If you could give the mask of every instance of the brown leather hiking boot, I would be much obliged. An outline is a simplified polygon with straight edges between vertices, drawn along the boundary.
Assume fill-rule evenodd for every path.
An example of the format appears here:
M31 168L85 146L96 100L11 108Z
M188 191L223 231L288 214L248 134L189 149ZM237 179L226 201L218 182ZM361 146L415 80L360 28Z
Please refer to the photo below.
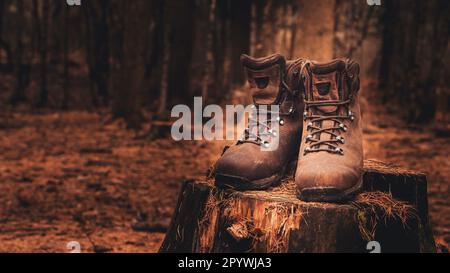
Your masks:
M362 181L363 154L361 120L359 101L359 66L355 61L338 59L327 63L306 62L300 71L304 87L304 99L305 105L303 135L295 179L297 186L297 191L299 199L306 201L340 202L349 199L361 189Z
M223 153L222 157L216 162L214 169L215 182L217 186L224 188L233 188L239 190L258 190L265 189L278 184L289 170L290 165L293 172L298 155L298 148L300 144L302 128L301 116L303 112L303 101L298 97L300 88L300 68L303 61L299 60L287 63L282 55L277 54L262 58L255 59L245 55L240 56L248 80L254 104L254 116L259 120L260 116L269 114L263 109L276 104L280 108L278 116L275 120L270 112L267 126L249 122L249 127L245 132L243 139ZM261 146L270 145L270 136L278 138L278 147L273 150L264 150ZM273 124L277 124L278 132L272 128Z

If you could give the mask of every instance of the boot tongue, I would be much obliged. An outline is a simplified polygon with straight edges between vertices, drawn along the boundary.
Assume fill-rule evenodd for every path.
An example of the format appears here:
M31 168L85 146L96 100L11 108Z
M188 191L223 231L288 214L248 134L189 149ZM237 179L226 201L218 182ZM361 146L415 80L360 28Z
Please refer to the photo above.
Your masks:
M268 57L255 59L246 55L241 56L241 60L248 80L253 100L256 105L263 105L278 104L279 92L285 67L285 61L284 57L278 54L276 54Z
M312 87L310 90L309 98L314 101L341 101L345 99L339 89L338 82L340 70L338 65L330 64L317 64L312 66L312 72L311 79ZM338 106L316 106L313 110L316 114L325 115L336 115L338 110ZM331 120L325 120L321 122L320 128L330 128L336 126L335 122ZM319 133L319 140L328 140L333 139L331 135L327 133ZM328 145L322 145L318 148L328 148Z
M342 100L339 90L337 82L337 73L338 72L334 71L329 73L324 74L312 73L312 87L310 96L313 101L337 101ZM324 113L332 113L336 111L338 107L336 106L320 106L316 108Z

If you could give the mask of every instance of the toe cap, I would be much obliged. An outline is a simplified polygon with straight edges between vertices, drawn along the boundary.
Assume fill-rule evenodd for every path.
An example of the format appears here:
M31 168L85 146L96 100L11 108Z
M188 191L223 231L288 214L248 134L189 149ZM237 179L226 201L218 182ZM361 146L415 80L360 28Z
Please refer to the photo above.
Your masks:
M326 166L319 164L309 164L301 167L295 178L297 186L300 190L311 188L322 188L335 189L339 191L345 191L357 185L361 178L361 172L359 168L353 168L340 164L326 165Z

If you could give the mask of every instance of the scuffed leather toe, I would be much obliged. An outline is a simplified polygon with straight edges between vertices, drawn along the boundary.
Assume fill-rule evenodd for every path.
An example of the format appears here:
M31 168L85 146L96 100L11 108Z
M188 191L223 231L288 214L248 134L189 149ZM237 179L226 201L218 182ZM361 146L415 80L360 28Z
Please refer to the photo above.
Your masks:
M264 189L269 187L278 179L277 170L279 167L275 165L267 166L263 157L257 155L260 153L248 153L248 148L246 149L236 149L231 152L227 151L217 162L215 168L215 179L217 187L226 188L231 188L241 190ZM259 147L253 146L257 149Z
M297 195L301 200L311 202L319 201L324 202L336 202L343 201L350 198L351 196L359 191L361 187L361 177L357 171L353 168L349 168L340 164L336 164L332 167L326 168L320 168L320 166L306 166L296 175L297 189Z

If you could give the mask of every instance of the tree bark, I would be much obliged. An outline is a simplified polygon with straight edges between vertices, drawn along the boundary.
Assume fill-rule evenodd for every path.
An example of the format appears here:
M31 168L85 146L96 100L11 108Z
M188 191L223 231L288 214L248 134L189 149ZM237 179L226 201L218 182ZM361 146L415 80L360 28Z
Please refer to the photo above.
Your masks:
M17 20L16 39L15 62L14 66L16 81L15 88L13 94L10 99L10 103L14 106L22 102L26 102L25 91L25 77L23 59L24 52L23 33L25 21L24 10L24 4L23 0L17 0Z
M129 128L136 129L140 129L143 118L140 110L141 106L139 97L140 91L143 87L145 72L145 60L146 40L148 33L147 27L142 27L142 18L148 18L147 13L149 10L149 1L145 0L137 0L132 2L128 0L124 5L124 13L123 51L119 63L114 72L114 81L115 95L113 103L113 116L116 118L123 118ZM143 26L148 26L145 22Z
M251 23L252 27L251 34L253 38L251 42L252 52L250 53L256 57L262 57L265 55L264 38L265 11L268 1L254 1L252 8L252 16Z
M99 106L99 100L98 95L96 89L96 83L94 67L94 52L93 45L94 47L93 40L93 22L92 24L93 19L91 2L89 2L88 5L84 5L83 8L84 13L84 17L86 21L85 28L85 51L86 63L88 68L89 80L89 89L91 97L91 101L94 108Z
M280 187L265 191L241 192L220 190L214 187L211 182L186 182L182 189L172 222L159 252L179 252L183 253L212 252L238 253L247 252L313 253L320 252L368 252L368 242L375 241L380 243L382 253L395 252L436 252L435 244L428 220L428 210L426 178L423 174L399 169L380 162L367 161L365 166L364 185L365 191L349 203L340 204L320 203L305 203L296 198L294 181L286 182Z
M5 1L0 1L0 40L2 40L3 36L3 24L5 9Z
M212 74L214 69L213 50L213 38L215 27L214 29L216 18L215 14L216 12L216 0L210 0L208 19L208 30L206 38L206 63L204 66L203 76L202 83L202 97L204 102L207 102L209 98L209 88L211 84Z
M169 69L171 57L171 53L170 48L171 50L170 31L170 25L166 24L164 27L162 57L162 62L160 88L159 100L158 101L157 116L161 119L166 114L167 110L167 103L169 88Z
M63 42L63 46L64 50L63 55L64 62L63 66L63 92L62 105L62 109L67 110L69 106L70 86L70 66L69 53L70 49L69 42L70 20L70 13L68 8L64 8L64 27Z
M144 93L145 98L153 108L152 110L157 110L160 91L161 79L161 64L164 57L164 33L165 27L164 22L165 4L164 0L155 0L151 2L152 6L150 31L148 56L146 66L146 77L148 80L148 93Z
M168 1L166 16L170 16L166 19L169 20L168 26L170 26L169 38L170 40L170 49L169 84L168 108L167 111L174 105L181 103L185 104L192 102L192 96L190 96L190 87L188 83L190 78L190 70L192 59L192 54L194 42L194 35L195 23L194 16L197 7L194 0L186 0L182 1Z
M103 100L103 105L108 105L109 93L108 81L109 79L109 57L110 59L109 51L110 53L109 44L109 29L108 20L109 16L110 8L109 0L102 0L99 2L100 8L99 6L100 14L99 19L96 23L96 38L95 43L96 47L96 64L95 69L97 72L97 86L99 94Z
M6 64L0 66L0 71L3 72L9 72L12 70L13 64L12 51L10 45L3 38L3 23L5 11L5 1L0 1L0 49L4 50L6 54Z
M344 57L351 58L355 58L356 51L360 49L369 32L370 24L374 14L376 6L372 6L361 4L361 2L357 0L349 0L345 1L341 0L337 0L335 4L334 18L333 49L335 58L340 58Z
M48 69L47 64L48 42L48 34L49 18L50 0L44 0L42 4L42 15L40 19L40 26L38 29L39 44L40 58L40 88L39 97L37 105L39 107L43 107L47 106L48 98L47 69ZM39 6L37 1L35 1L34 4L37 14L39 14Z
M109 94L108 79L109 81L109 60L110 56L109 41L109 26L108 22L110 9L110 2L107 0L103 0L95 2L90 1L84 5L87 24L87 60L89 71L94 106L101 105L98 98L100 97L102 106L106 106L108 104Z
M450 13L450 2L443 0L415 1L406 1L385 1L384 5L385 13L383 19L384 30L380 78L380 87L384 92L383 96L385 102L390 102L391 105L402 105L401 110L399 108L391 109L397 111L408 123L426 123L434 118L437 101L437 90L440 72L444 67L444 57L447 49L449 32L448 23L448 17Z
M242 54L250 54L251 21L251 17L252 1L230 1L230 15L231 25L230 27L232 32L230 44L231 48L230 65L232 84L236 86L242 85L244 82L244 74L241 69L240 56Z

